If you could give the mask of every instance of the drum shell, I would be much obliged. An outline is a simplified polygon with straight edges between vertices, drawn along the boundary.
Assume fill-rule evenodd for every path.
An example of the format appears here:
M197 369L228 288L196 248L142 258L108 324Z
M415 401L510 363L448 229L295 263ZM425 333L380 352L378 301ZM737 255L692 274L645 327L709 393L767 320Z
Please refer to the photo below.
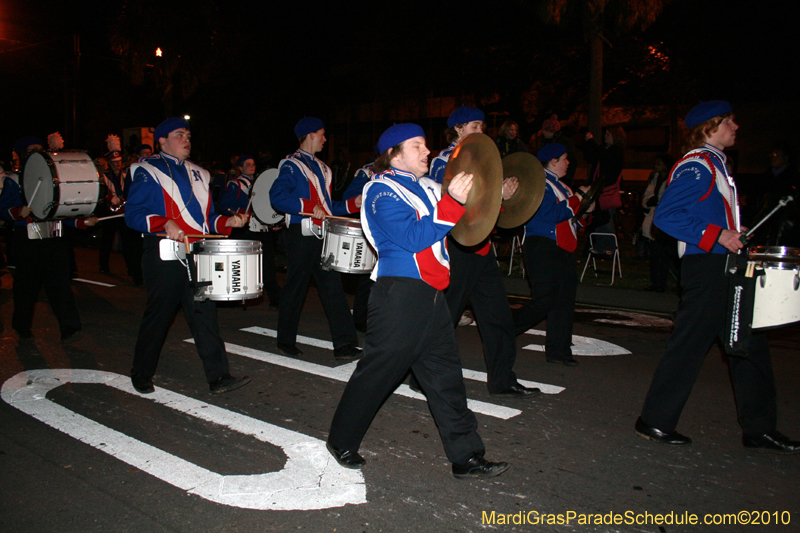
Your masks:
M369 273L375 267L376 257L364 234L359 220L327 219L324 222L324 232L321 265L324 270L332 270L345 273Z
M755 247L748 252L748 259L755 262L760 274L756 284L752 329L772 328L790 324L800 321L800 249L781 247Z
M102 196L102 183L98 169L86 152L72 150L56 152L32 152L26 160L22 177L22 189L32 216L38 220L54 220L66 218L79 218L92 216Z
M198 282L211 282L211 285L204 287L199 295L200 299L207 299L217 301L236 301L261 297L263 291L261 242L242 240L207 240L195 241L192 246L193 256L196 266Z

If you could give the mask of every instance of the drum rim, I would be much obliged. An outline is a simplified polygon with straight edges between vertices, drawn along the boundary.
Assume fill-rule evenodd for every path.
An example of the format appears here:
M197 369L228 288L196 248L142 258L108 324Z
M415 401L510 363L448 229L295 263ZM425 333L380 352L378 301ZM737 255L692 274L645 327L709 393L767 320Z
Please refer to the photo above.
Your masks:
M222 255L247 255L236 249L236 247L247 248L251 248L251 253L263 252L263 246L261 241L244 239L202 239L192 243L192 247L191 254L212 255L217 254ZM220 248L227 245L227 249Z

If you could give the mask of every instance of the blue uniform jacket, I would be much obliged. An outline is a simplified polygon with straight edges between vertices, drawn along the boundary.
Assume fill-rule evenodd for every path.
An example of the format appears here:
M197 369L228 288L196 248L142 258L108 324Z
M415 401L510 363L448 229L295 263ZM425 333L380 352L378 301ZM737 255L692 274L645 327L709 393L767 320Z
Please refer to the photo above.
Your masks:
M525 226L525 236L533 235L547 237L557 242L558 246L570 252L574 251L577 246L577 227L586 225L587 221L582 218L574 223L570 220L580 208L580 199L574 195L568 186L560 182L557 176L548 170L545 170L546 182L545 193L540 206L534 215Z

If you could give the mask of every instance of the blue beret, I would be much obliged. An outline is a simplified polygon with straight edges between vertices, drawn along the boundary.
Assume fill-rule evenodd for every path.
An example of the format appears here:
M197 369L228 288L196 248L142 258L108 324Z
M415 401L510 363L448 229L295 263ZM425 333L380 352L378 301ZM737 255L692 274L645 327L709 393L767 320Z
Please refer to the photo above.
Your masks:
M379 138L377 146L378 150L381 154L385 153L388 149L393 147L409 139L420 136L425 138L425 134L423 129L419 125L411 123L404 123L402 124L396 124L387 129Z
M447 127L452 128L460 124L465 124L474 121L484 121L485 117L484 112L474 107L466 106L462 105L461 107L456 109L453 113L451 113L447 121Z
M294 133L298 139L303 137L311 133L317 132L325 127L322 120L314 117L303 117L297 124L294 129Z
M165 120L156 127L154 134L155 139L158 140L161 138L167 138L170 132L183 128L187 130L192 130L189 124L183 117L173 117Z
M701 102L690 110L685 119L685 124L687 128L691 128L706 121L721 115L734 112L731 106L727 101L716 100L712 101Z
M252 156L245 154L241 156L236 160L235 165L236 167L240 166L246 162L247 160L252 159L255 163L255 158Z
M137 154L142 150L145 149L149 149L152 153L153 149L149 144L142 144L134 148L133 152Z
M559 158L559 157L567 152L567 150L565 146L559 143L550 143L545 145L537 152L536 156L544 166L551 160Z
M27 137L17 140L14 145L13 150L20 158L26 153L28 148L33 145L37 145L44 146L41 141L37 138L33 137Z

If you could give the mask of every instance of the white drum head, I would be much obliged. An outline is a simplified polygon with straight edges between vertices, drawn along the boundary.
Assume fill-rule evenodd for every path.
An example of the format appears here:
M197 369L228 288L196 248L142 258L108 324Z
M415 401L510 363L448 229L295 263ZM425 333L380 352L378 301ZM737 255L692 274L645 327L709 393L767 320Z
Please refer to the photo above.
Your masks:
M278 212L272 207L269 194L272 186L279 174L279 170L274 168L262 172L257 178L251 189L251 205L253 213L258 220L265 224L272 225L280 223L284 220L284 214Z

